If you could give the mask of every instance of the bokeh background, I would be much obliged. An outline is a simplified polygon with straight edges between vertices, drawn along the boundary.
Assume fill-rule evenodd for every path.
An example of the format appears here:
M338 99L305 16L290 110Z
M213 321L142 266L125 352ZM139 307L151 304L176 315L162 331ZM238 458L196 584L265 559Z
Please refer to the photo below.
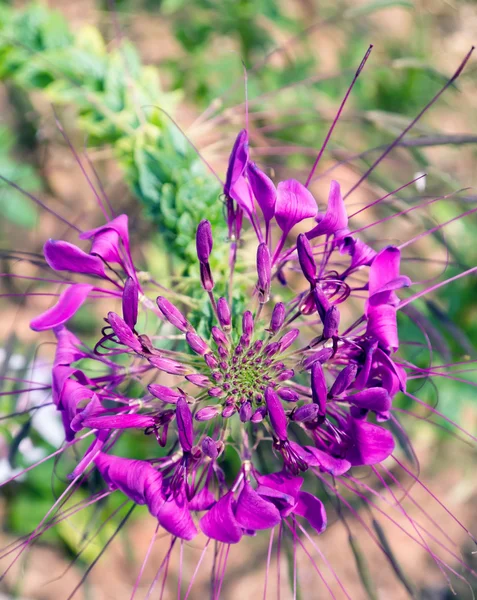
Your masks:
M69 144L76 149L99 193L107 195L115 211L129 213L136 260L159 280L193 294L194 270L189 267L194 251L193 237L198 217L207 216L225 236L220 190L204 161L223 175L234 136L245 123L245 90L247 86L251 140L255 159L279 176L302 177L307 173L354 73L370 43L375 47L341 118L311 189L322 206L331 177L338 179L346 192L447 80L477 37L477 3L457 0L402 1L384 0L179 0L55 1L39 3L0 2L0 174L85 229L103 222L95 196ZM396 243L476 206L477 64L475 57L459 79L346 203L353 210L426 172L428 177L381 204L370 217L379 219L436 196L450 197L369 232L370 240ZM354 600L376 597L391 600L413 597L429 600L454 597L429 555L393 528L385 529L402 572L401 580L390 568L379 568L383 557L358 523L353 523L360 548L353 554L343 527L337 522L318 540L331 563L341 565L341 577ZM4 598L67 599L114 530L113 521L107 523L94 542L81 551L84 533L104 521L112 506L100 506L89 514L78 513L49 532L0 584ZM416 418L405 422L420 460L421 477L464 523L477 521L476 450L458 440L448 427L433 427L425 410ZM1 277L0 374L49 382L48 363L54 349L51 339L30 331L28 321L51 302L48 297L24 295L43 288L28 279ZM53 215L10 186L0 181L0 259L3 273L34 277L45 273L39 254L46 237L73 238ZM476 279L469 278L443 289L419 305L436 359L446 362L474 360L477 336ZM78 598L128 598L154 529L153 521L143 511L115 539L77 593ZM0 490L1 547L34 529L62 488L63 469L50 461ZM476 218L457 221L414 247L405 269L415 279L451 276L476 264ZM0 423L0 478L4 480L61 444L61 430L52 412ZM259 539L232 555L223 591L224 599L251 598L262 595L268 539ZM443 380L414 384L413 391L471 432L477 433L476 399L473 385ZM400 322L405 354L425 366L431 356L411 311ZM0 412L6 414L43 401L47 392L41 390L0 397ZM71 327L93 341L104 313L81 310ZM302 599L324 597L309 576L305 558L299 565ZM451 520L446 526L469 561L474 560L465 534ZM172 562L165 597L177 597L177 565ZM372 586L356 566L356 553L372 568ZM472 598L471 588L455 580L457 598ZM207 596L206 575L190 598ZM423 489L412 490L417 503L427 501ZM269 578L269 597L276 597L276 577ZM144 436L133 440L136 453L145 442ZM282 555L282 578L287 578L286 556ZM4 379L4 392L17 388ZM461 376L477 382L472 371Z

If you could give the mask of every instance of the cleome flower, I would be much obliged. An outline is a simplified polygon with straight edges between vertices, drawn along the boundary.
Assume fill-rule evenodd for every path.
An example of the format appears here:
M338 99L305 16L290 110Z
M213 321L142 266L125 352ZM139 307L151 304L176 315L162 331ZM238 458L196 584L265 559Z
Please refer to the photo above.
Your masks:
M407 394L407 377L426 372L399 356L398 311L427 291L403 298L412 281L401 270L401 249L394 245L372 247L352 227L338 181L331 182L326 209L321 212L308 186L292 178L275 184L251 159L247 131L239 132L230 156L224 189L231 249L229 282L215 281L210 261L214 251L213 230L206 218L197 223L196 244L199 279L213 318L198 321L192 309L196 300L159 285L135 267L130 246L127 215L118 216L97 229L80 233L80 238L91 244L88 252L67 241L49 240L44 247L44 258L52 270L69 275L55 305L33 319L30 326L37 331L52 330L57 342L52 369L52 401L62 418L66 447L75 446L77 461L69 476L70 485L55 506L61 508L63 499L88 479L100 478L102 486L91 503L118 490L134 505L143 505L172 538L163 568L175 543L205 538L204 553L212 540L216 547L213 570L213 598L218 598L230 546L262 530L291 534L294 554L311 527L317 536L326 531L330 508L342 518L342 505L359 518L353 502L358 499L372 512L385 489L393 495L392 509L402 510L412 526L409 538L426 549L441 571L456 571L422 539L426 527L407 514L391 485L402 486L387 464L398 465L419 484L419 477L401 463L400 452L412 454L412 447L395 412L397 394ZM121 308L104 315L105 325L91 348L69 329L67 323L86 302L99 297ZM238 280L233 278L244 214L256 235L243 248L255 267ZM121 439L135 431L148 436L148 457L121 454ZM371 535L402 582L404 578L382 536ZM41 525L19 547L20 553L53 521ZM358 476L364 466L373 477L378 491ZM451 549L440 546L471 574L473 570ZM141 394L131 394L132 384L140 387Z

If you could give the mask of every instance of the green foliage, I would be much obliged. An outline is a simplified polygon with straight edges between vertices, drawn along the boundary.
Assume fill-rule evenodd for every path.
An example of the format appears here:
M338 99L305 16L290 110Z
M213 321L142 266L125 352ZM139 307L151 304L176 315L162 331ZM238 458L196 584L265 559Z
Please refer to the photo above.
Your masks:
M26 162L21 163L15 158L14 151L14 137L11 131L6 127L0 125L0 174L17 184L28 191L33 191L40 187L40 182L33 168ZM32 228L36 222L36 209L29 200L2 181L0 181L0 210L2 217L12 224L25 228Z
M111 146L132 190L146 208L146 212L163 235L168 250L174 257L180 272L185 270L193 255L193 237L200 215L206 214L220 234L224 229L218 185L206 172L198 156L167 116L173 111L179 94L162 92L157 69L142 65L135 47L126 41L109 49L98 29L88 26L73 34L61 15L38 4L32 4L22 11L4 11L0 32L0 78L11 82L28 93L41 89L54 104L75 107L77 114L77 125L88 137L88 146Z

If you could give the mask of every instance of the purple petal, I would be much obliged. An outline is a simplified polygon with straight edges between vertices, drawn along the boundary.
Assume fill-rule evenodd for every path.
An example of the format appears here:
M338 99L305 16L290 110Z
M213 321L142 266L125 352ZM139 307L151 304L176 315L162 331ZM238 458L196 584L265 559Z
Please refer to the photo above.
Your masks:
M384 388L377 387L373 387L346 397L346 400L356 407L380 413L389 411L391 407L391 398L388 393Z
M323 330L323 338L328 339L334 337L338 335L340 319L340 312L336 306L332 306L326 311L325 316Z
M369 307L368 314L368 320L366 334L378 341L381 347L385 349L394 352L399 348L399 341L397 327L396 308L390 304L380 304L382 305Z
M340 239L340 253L343 254L348 253L351 257L350 269L353 270L364 265L370 265L376 256L377 255L376 251L359 239L355 239L350 236Z
M341 193L339 183L333 180L331 183L326 213L317 226L305 235L310 239L311 239L320 235L343 234L347 227L348 222L348 218L344 202Z
M251 187L248 181L244 176L240 176L237 180L232 187L230 191L230 197L234 199L237 203L250 218L253 213L255 213L255 205Z
M98 433L96 438L86 451L84 455L71 474L66 477L70 480L75 479L85 471L85 470L102 449L107 439L108 433L106 432Z
M307 218L314 217L317 212L317 205L315 199L306 187L296 180L291 179L278 183L275 214L275 218L279 226L284 233L288 233L296 224Z
M56 351L55 352L54 366L63 365L69 366L74 362L84 357L85 353L80 350L81 342L78 338L65 327L61 325L57 328L55 328L54 332L57 339Z
M82 305L91 291L93 290L94 286L86 284L76 284L67 287L61 294L56 304L39 316L33 319L30 324L31 329L38 331L43 331L57 327L70 319Z
M269 177L259 169L255 163L249 163L247 170L248 179L249 179L253 193L262 211L265 221L268 222L272 219L275 213L275 208L277 193L275 186Z
M175 495L172 494L160 507L157 511L156 515L161 526L167 531L173 535L185 540L191 540L199 534L191 516L186 495L182 492Z
M346 453L346 459L354 466L378 464L388 458L393 451L395 446L392 434L387 430L377 425L351 418L351 428L352 444L348 449Z
M146 499L145 493L154 483L157 485L162 483L162 475L147 462L143 461L124 458L100 453L94 461L103 478L108 485L110 490L114 490L119 489L127 496L137 504L146 504Z
M50 267L56 271L68 271L78 273L90 274L102 277L106 277L103 261L99 258L86 253L78 247L65 241L50 240L45 243L43 251L45 258Z
M322 471L329 473L337 477L342 475L348 471L351 467L351 464L348 460L334 457L324 451L311 446L306 446L302 447L297 444L292 442L292 447L305 461L308 465L317 467Z
M230 190L236 182L242 175L247 165L249 159L248 144L248 132L244 129L239 132L236 139L230 156L224 188L224 193L228 196L230 196Z
M257 481L259 482L259 486L257 489L257 493L261 493L261 486L274 489L294 499L295 500L303 484L303 479L300 477L294 477L284 470L279 472L273 473L266 475L257 475Z
M118 234L127 252L129 253L129 244L128 221L128 215L122 214L104 225L89 231L84 232L80 235L80 239L86 239L97 238L106 232L113 231Z
M153 417L145 415L126 414L124 415L117 415L93 417L83 419L83 426L93 429L107 430L112 429L145 429L155 425L155 420Z
M236 521L245 529L254 530L262 530L272 528L280 522L281 518L280 513L276 507L270 502L261 497L251 486L249 482L245 482L244 487L237 501L235 513Z
M199 524L203 533L210 538L227 544L238 543L242 537L243 533L241 528L234 515L232 507L234 499L232 492L229 492L219 500L201 519Z
M325 508L322 502L318 498L307 492L299 492L297 504L294 509L294 514L301 516L306 519L311 526L319 533L321 533L326 529L327 523L327 517Z
M215 503L215 499L214 495L207 486L204 486L199 492L195 494L189 502L189 510L194 511L202 511L210 509Z

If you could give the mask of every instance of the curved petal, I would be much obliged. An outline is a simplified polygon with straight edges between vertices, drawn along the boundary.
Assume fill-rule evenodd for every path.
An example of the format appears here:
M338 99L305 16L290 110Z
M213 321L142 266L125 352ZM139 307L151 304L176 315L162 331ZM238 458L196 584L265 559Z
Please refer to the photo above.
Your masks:
M45 244L43 249L45 258L49 266L56 271L68 271L78 273L97 275L101 277L106 277L103 261L99 258L86 253L78 247L68 242L50 239Z
M296 224L307 218L315 217L317 213L317 205L313 196L309 190L299 182L293 179L290 179L279 183L277 189L277 196L275 208L275 218L279 226L284 233L288 233Z
M94 286L87 284L76 284L67 287L61 294L56 304L39 316L33 319L30 324L31 329L38 331L42 331L54 328L68 321L77 311L85 301L90 292L93 290Z
M204 486L199 492L195 494L193 498L189 502L189 509L193 511L202 511L210 509L215 503L215 499L214 495L207 486Z
M380 304L382 305L370 307L368 313L368 320L366 334L377 340L381 347L385 349L394 352L399 348L399 341L397 327L396 308L390 304Z
M347 449L346 458L353 466L370 465L380 463L390 456L393 451L395 446L392 434L387 430L377 425L363 421L351 419L351 425L352 445Z
M311 239L320 235L325 235L336 234L341 232L341 236L347 233L348 218L344 202L342 197L339 183L333 180L330 185L330 189L326 213L316 227L306 234L307 238Z
M233 513L232 504L234 500L232 492L229 492L219 500L201 519L199 524L202 531L205 535L211 538L224 543L230 544L239 542L243 534L242 530Z
M387 390L381 387L372 387L352 395L346 397L345 400L359 408L369 410L380 413L389 411L391 407L391 398L388 393Z
M265 221L268 222L272 219L275 213L275 208L277 193L275 186L270 178L258 168L255 163L249 163L247 170L247 173L254 196L262 211Z
M230 155L224 188L224 193L228 196L230 196L230 191L240 176L241 177L247 165L249 157L248 146L248 134L245 128L239 132L234 143L234 145Z
M311 526L319 533L321 533L326 529L327 523L327 517L325 508L322 502L318 498L307 492L300 492L298 495L298 502L294 509L294 514L301 516L306 519Z
M351 463L345 459L335 457L320 449L310 446L306 446L302 447L292 442L293 447L302 458L306 461L308 465L317 467L322 471L326 472L338 477L347 472L351 467Z
M235 517L237 521L244 529L251 530L262 530L272 528L280 522L281 518L280 513L276 507L270 502L261 497L251 486L249 482L246 482L237 502L235 513Z
M182 492L176 495L171 495L160 507L156 514L160 524L164 529L173 535L186 540L192 540L198 533L197 529L191 516L186 495Z

